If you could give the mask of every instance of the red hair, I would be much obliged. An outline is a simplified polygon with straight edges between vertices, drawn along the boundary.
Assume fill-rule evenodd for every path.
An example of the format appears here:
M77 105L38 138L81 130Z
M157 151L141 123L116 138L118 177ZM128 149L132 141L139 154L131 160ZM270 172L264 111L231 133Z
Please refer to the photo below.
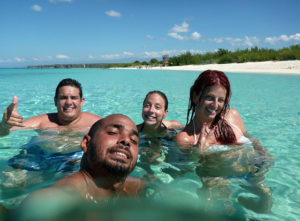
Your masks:
M215 86L221 86L226 89L226 93L223 110L218 114L215 118L211 126L211 128L217 125L217 129L215 130L215 134L217 141L223 144L232 144L236 143L236 138L234 133L232 129L228 123L223 118L225 114L227 109L229 109L229 103L231 95L231 90L230 83L227 77L223 72L215 70L206 70L199 75L190 89L190 93L189 104L187 115L187 123L189 123L194 119L196 105L193 101L194 96L200 96L200 101L204 92L208 87ZM191 111L191 116L189 115Z

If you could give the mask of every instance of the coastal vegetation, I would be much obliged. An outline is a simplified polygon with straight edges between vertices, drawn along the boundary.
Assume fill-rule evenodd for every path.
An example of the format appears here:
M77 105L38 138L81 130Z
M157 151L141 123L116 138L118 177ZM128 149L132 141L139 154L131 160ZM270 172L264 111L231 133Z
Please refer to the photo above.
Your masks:
M104 63L86 64L62 64L48 65L32 66L28 66L28 68L112 68L117 67L121 68L126 67L158 66L166 65L172 66L210 64L242 63L248 62L271 61L298 60L300 60L300 45L298 44L289 47L275 50L276 49L271 49L254 47L249 49L240 50L232 51L225 49L221 49L221 48L214 52L210 52L199 54L193 54L188 51L184 53L177 56L169 57L168 55L164 55L160 61L155 58L153 58L148 61L143 61L141 62L137 60L132 63L110 63L102 64Z
M193 64L212 64L212 63L216 64L237 63L253 62L264 61L272 61L295 60L300 60L300 45L294 45L287 48L283 48L278 50L270 49L266 49L264 48L260 49L256 47L249 49L231 51L224 49L219 49L213 53L209 52L204 54L192 54L189 52L187 52L178 56L170 57L169 60L169 65L174 66L186 65Z

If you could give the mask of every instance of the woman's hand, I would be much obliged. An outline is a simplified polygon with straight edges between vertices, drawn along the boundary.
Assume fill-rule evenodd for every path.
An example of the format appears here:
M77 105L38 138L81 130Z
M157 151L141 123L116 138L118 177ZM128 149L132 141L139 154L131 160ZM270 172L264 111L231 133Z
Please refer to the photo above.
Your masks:
M215 128L215 127L211 129L209 127L207 124L208 123L203 123L197 145L200 152L204 151L204 149L211 145L215 144L214 134Z

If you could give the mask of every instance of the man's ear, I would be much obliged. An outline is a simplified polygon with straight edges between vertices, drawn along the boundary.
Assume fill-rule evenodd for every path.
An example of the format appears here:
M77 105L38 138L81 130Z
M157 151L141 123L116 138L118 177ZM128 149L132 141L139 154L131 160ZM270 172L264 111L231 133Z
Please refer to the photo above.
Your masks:
M55 106L57 106L57 102L56 104L57 100L54 96L54 102Z
M83 138L83 140L81 142L81 149L82 149L84 153L86 153L90 142L91 141L91 137L89 135L85 135Z
M85 99L86 98L81 98L81 105L80 103L81 107L82 107L84 103Z

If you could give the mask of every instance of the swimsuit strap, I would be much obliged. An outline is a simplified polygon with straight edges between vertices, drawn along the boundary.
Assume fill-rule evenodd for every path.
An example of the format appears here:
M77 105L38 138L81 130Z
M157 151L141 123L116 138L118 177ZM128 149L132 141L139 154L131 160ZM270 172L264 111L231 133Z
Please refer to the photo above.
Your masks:
M142 132L144 128L144 121L141 126L140 132ZM167 129L168 129L166 125L162 122L163 123L161 123L164 128Z
M193 120L193 127L194 137L194 141L193 145L197 145L198 142L196 134L195 126L194 119Z
M228 121L226 121L228 124L238 130L242 136L244 135L240 128L236 125Z
M144 128L144 121L141 126L140 132L142 132Z
M162 120L162 123L161 123L164 128L167 129L169 129L167 127L163 122Z

